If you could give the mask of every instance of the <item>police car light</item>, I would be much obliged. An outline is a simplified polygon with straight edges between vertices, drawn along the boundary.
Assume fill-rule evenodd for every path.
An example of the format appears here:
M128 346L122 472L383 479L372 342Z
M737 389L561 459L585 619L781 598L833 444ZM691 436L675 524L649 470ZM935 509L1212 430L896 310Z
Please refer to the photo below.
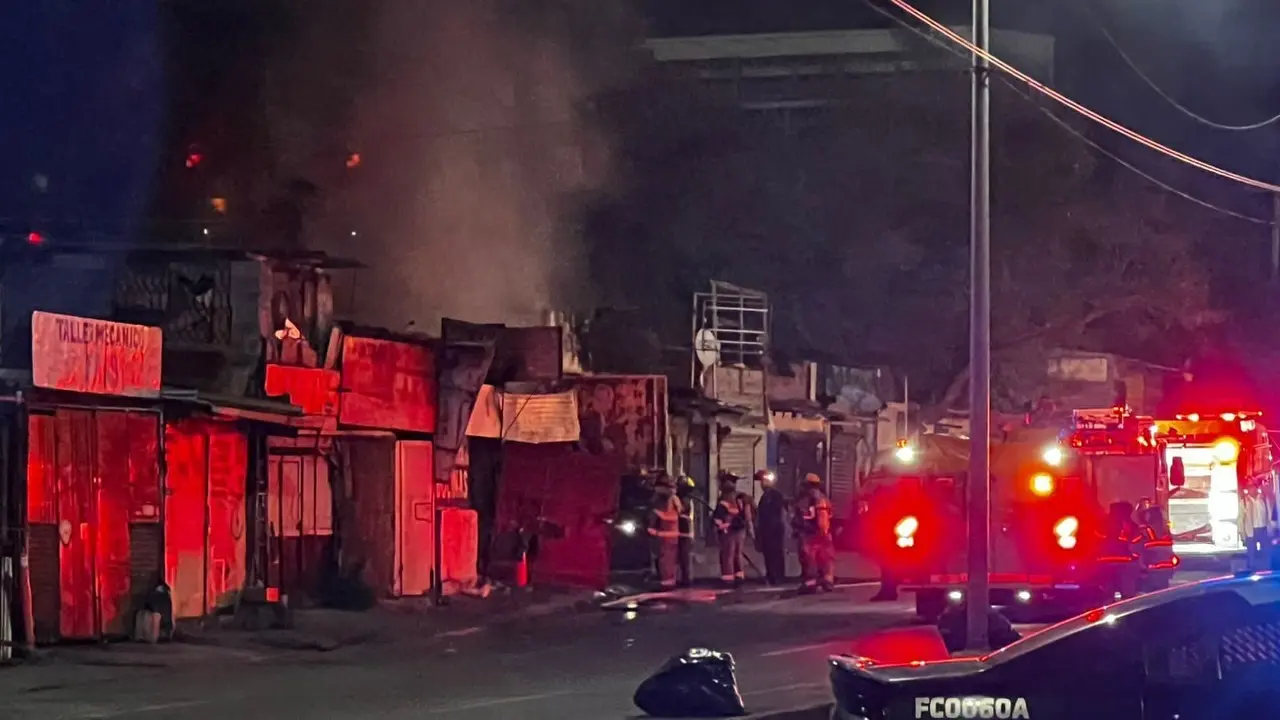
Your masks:
M1052 446L1045 449L1042 458L1046 464L1056 467L1061 465L1065 458L1065 454L1062 448L1057 446Z
M1031 479L1030 485L1032 492L1043 497L1052 494L1054 487L1054 480L1053 476L1046 473L1037 473Z
M1215 443L1212 450L1214 459L1218 462L1224 464L1230 463L1235 461L1239 453L1239 445L1233 439L1223 439Z

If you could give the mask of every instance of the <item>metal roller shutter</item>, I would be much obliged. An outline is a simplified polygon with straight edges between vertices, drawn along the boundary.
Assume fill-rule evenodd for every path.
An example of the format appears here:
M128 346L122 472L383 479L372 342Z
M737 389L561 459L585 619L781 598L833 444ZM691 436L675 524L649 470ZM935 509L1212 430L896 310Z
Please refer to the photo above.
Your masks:
M858 446L862 437L851 427L842 427L838 429L833 428L830 444L831 459L830 482L830 497L832 504L833 516L834 520L845 520L852 516L854 499L857 491L858 479Z
M743 479L750 479L756 470L756 454L758 445L764 444L764 436L756 434L748 434L732 433L721 442L719 450L719 471L732 473Z

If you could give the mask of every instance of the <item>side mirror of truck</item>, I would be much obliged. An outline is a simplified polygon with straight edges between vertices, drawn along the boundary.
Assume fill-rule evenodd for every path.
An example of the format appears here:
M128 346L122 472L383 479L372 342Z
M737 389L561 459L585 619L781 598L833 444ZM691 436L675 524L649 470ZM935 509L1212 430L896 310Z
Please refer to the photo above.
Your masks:
M1172 460L1170 472L1170 486L1174 488L1180 488L1185 486L1186 478L1185 465L1182 457L1177 457Z

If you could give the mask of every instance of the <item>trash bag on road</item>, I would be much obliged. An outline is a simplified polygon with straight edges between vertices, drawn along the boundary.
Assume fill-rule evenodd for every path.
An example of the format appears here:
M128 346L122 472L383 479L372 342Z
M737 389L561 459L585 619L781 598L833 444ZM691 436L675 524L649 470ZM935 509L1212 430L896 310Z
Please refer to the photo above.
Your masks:
M636 706L650 716L666 718L713 717L738 717L746 714L745 706L738 690L733 659L730 654L695 647L671 659L658 671L643 682L636 691L633 700Z

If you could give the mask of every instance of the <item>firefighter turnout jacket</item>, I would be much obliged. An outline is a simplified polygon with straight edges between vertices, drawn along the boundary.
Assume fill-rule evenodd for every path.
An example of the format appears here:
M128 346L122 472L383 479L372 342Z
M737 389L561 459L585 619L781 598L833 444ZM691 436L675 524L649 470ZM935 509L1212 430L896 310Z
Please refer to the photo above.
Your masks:
M804 490L797 499L796 506L795 529L799 537L825 537L831 535L831 528L832 506L825 494L819 487L813 486Z
M751 501L748 496L736 490L722 494L713 514L713 519L719 533L726 534L745 533L749 535L753 534Z
M675 540L680 537L684 503L673 494L656 496L650 512L648 532L650 536L662 540Z

